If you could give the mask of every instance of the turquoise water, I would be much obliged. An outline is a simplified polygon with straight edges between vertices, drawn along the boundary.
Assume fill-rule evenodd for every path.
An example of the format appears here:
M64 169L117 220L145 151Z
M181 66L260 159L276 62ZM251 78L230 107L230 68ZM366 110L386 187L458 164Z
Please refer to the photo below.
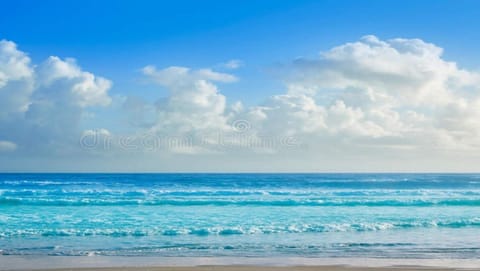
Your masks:
M80 255L190 257L228 256L241 257L373 257L398 258L480 258L480 175L472 174L0 174L0 255L52 255L75 256Z

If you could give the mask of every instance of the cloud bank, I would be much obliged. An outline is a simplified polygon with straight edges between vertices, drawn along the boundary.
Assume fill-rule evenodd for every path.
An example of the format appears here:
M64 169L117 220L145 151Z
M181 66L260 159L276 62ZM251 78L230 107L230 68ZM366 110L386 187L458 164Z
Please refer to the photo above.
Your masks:
M292 169L337 169L348 163L348 159L366 158L372 163L390 163L394 169L400 162L395 158L412 159L439 155L443 161L434 161L425 168L439 167L459 156L477 159L476 153L480 145L480 72L459 68L456 63L443 58L443 49L433 44L417 39L397 39L382 40L374 36L366 36L357 41L343 44L322 52L315 58L300 58L275 67L276 74L286 87L283 93L266 98L262 104L246 107L239 101L229 101L220 89L226 84L233 84L240 79L232 73L214 71L210 68L198 69L174 66L163 68L147 65L141 71L149 83L168 91L168 95L155 101L147 101L133 97L125 97L122 109L134 117L124 124L135 131L129 134L117 134L109 132L116 127L92 127L92 130L81 131L79 127L82 117L91 107L108 107L112 100L107 91L113 86L111 81L82 70L74 60L51 57L37 66L31 64L30 58L10 41L0 41L0 143L1 154L37 149L46 144L59 152L79 148L78 137L97 135L108 142L108 148L96 153L115 153L126 156L133 150L137 154L175 161L167 153L186 155L193 159L218 162L218 157L233 156L237 162L253 161L275 165L270 168L287 167L294 161ZM232 70L238 68L242 62L236 60L225 63L225 68ZM161 154L152 154L152 146L161 147ZM125 149L126 141L135 148ZM265 153L271 158L265 160Z
M373 144L384 142L391 146L451 148L477 148L480 124L479 90L480 76L478 72L461 69L453 62L447 61L442 58L443 49L418 39L395 39L383 41L374 36L365 36L360 41L344 44L322 53L318 59L298 59L283 68L287 93L271 97L268 106L257 110L264 116L265 125L281 111L285 122L297 125L290 132L334 135L347 140L369 142ZM289 125L280 127L284 131Z

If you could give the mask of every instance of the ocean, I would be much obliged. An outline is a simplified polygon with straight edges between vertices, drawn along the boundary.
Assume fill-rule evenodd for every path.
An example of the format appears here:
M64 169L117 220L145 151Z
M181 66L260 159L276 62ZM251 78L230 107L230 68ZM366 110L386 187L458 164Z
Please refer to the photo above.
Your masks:
M0 255L35 256L143 256L176 257L264 257L349 258L480 259L480 174L0 174Z

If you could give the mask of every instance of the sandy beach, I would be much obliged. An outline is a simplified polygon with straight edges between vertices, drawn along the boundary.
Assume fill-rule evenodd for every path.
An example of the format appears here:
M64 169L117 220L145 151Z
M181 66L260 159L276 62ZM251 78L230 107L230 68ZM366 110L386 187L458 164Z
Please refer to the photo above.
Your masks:
M115 270L156 271L272 271L285 271L289 270L296 271L330 270L334 271L351 270L355 271L372 270L480 270L480 259L397 259L363 258L303 258L299 257L293 258L286 257L282 258L247 258L225 257L200 257L196 258L180 257L67 257L63 256L43 257L0 256L0 270L34 270L38 271L55 270L59 271L68 270L100 270L111 271Z
M104 268L90 268L46 269L39 269L39 271L48 271L52 270L61 271L71 271L75 270L82 271L98 270L107 271L134 270L132 271L288 271L361 271L371 270L378 271L397 270L395 271L407 270L411 271L420 270L424 271L429 270L480 270L480 268L473 269L443 268L439 268L416 266L402 266L380 267L366 267L344 266L300 266L278 267L254 266L200 266L196 267L126 267Z

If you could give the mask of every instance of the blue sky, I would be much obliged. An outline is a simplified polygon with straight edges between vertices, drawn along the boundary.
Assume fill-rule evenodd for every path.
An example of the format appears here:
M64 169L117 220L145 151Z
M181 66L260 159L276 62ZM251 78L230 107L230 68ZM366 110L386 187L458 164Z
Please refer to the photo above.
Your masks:
M463 66L479 69L478 59L480 3L475 1L271 1L97 1L8 1L2 4L4 8L0 20L1 37L14 41L35 60L40 61L51 55L76 58L84 68L116 81L113 91L139 93L132 84L139 69L150 62L158 66L176 65L194 67L207 67L232 59L241 59L248 65L238 73L242 80L234 86L224 88L225 93L245 100L254 99L257 103L267 96L276 93L278 85L264 71L273 64L301 56L315 56L320 51L345 42L355 40L364 35L373 34L385 39L399 37L423 39L446 48L445 59L453 59Z
M382 137L398 136L405 142L417 142L415 149L427 156L434 152L416 137L417 130L391 130L392 124L379 124L373 114L386 105L375 108L349 100L351 89L373 90L379 95L390 88L402 91L428 86L446 85L450 81L466 80L457 90L447 89L435 106L398 103L388 105L393 114L432 112L429 135L442 131L452 131L453 127L436 125L444 122L451 126L452 116L441 120L436 117L459 112L464 99L474 94L462 93L474 85L461 74L465 69L473 79L480 69L479 32L480 5L477 1L199 1L19 1L3 2L0 14L0 39L15 43L17 51L25 54L30 62L32 84L37 85L43 70L64 63L44 60L56 55L61 62L74 57L78 69L108 80L111 84L101 98L92 102L98 95L83 97L76 107L67 109L79 121L73 129L79 138L82 131L105 129L110 133L141 133L139 126L126 124L126 100L140 99L143 104L134 114L149 114L150 126L147 130L163 129L176 135L180 132L167 125L191 127L190 133L206 132L192 123L172 124L180 112L185 113L192 105L177 104L176 94L193 95L183 87L166 81L165 76L183 76L165 69L178 66L190 68L190 75L177 79L191 82L204 81L214 86L214 93L197 99L206 99L209 107L221 106L221 119L202 119L198 122L231 122L239 117L254 123L259 119L249 119L260 111L265 116L277 109L279 100L297 110L301 106L281 99L311 98L317 107L308 109L304 113L327 111L344 102L346 112L358 113L367 125L378 125L385 133L377 133L367 140L363 131L361 142L373 140L375 147L368 147L368 153L394 139ZM449 74L442 83L428 81L431 77L418 78L408 69L394 75L412 79L412 86L399 88L395 82L368 82L379 70L360 65L356 76L367 69L363 78L337 78L338 82L327 84L318 78L332 72L346 75L346 70L339 71L336 67L344 64L321 55L351 42L361 42L341 54L351 53L349 61L357 64L365 58L357 58L365 44L376 47L371 60L389 60L392 55L379 55L386 47L395 49L407 62L413 52L404 52L400 47L421 47L432 52L440 64L456 63L458 71L433 71L440 75ZM42 154L31 144L34 140L23 134L33 128L13 127L11 119L4 123L0 139L14 147L19 162L26 153ZM444 160L411 170L437 170L461 150L458 144L465 144L473 156L473 145L455 137L459 134L473 136L477 123L467 130L437 137L449 137L448 142L456 142L443 154ZM305 130L310 134L297 135L305 141L321 141L344 128L335 128L326 121L327 133L315 132L307 126L284 127L282 131L289 135ZM304 164L300 161L291 171L330 170L376 170L370 165L358 168L338 162L326 167L313 164ZM28 91L31 105L46 97L46 85ZM258 158L280 162L251 170L276 170L289 161L273 154L270 158ZM32 169L33 160L28 163L11 162L4 169ZM256 133L267 133L282 125L264 122ZM429 96L430 89L415 96L393 97L399 101ZM320 122L333 114L328 112L307 121L304 125ZM52 163L51 170L75 170L74 166ZM66 75L69 80L89 80L78 70L75 74ZM56 99L61 96L58 87L47 92L53 93L52 103L66 103ZM174 170L175 167L152 164L147 170ZM229 69L223 64L236 59L243 65L235 69ZM367 35L374 35L379 41L388 43L382 50L373 39L361 39ZM244 107L233 117L231 108L238 100ZM418 58L412 65L424 66L435 61ZM357 155L353 150L338 155L337 160ZM105 158L97 158L112 166L105 170L122 168ZM316 90L307 94L291 90L291 87ZM352 134L336 135L353 144ZM222 73L214 76L201 73L202 69ZM409 170L391 162L391 169ZM209 117L213 112L191 111ZM198 154L192 161L204 160L204 154ZM241 156L257 157L263 156L255 152ZM144 68L150 65L156 67L149 74ZM323 159L323 155L309 154L308 157ZM342 80L352 82L356 82L338 87ZM45 135L49 142L55 141L50 133ZM12 77L5 85L18 80L25 80ZM28 108L21 118L32 115ZM350 122L357 128L360 118ZM22 138L28 143L15 142L15 138ZM94 91L104 91L103 87L96 85ZM416 85L416 81L424 79L426 84ZM277 112L271 119L281 118ZM162 108L162 103L169 104L169 108ZM436 47L444 49L437 55ZM459 101L447 104L447 99ZM248 166L237 170L250 170ZM419 46L414 39L422 40ZM410 121L405 119L402 128ZM396 42L400 38L410 40ZM292 119L292 125L300 120ZM343 146L352 150L355 146ZM184 166L178 170L190 170Z

